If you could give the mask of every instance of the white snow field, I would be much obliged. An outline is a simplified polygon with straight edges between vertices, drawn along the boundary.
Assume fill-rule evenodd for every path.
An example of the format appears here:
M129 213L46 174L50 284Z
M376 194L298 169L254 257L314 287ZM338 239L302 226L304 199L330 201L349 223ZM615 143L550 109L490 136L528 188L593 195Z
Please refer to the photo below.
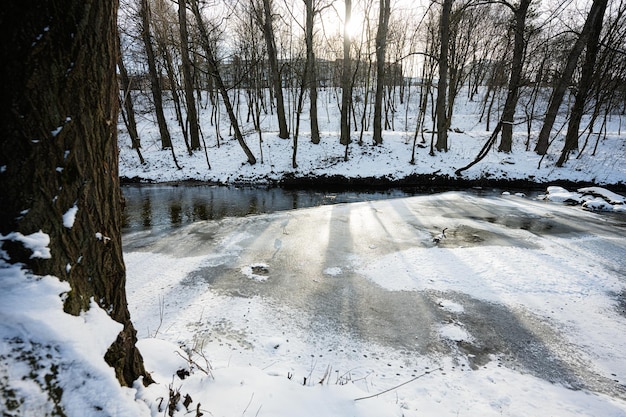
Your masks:
M488 199L464 192L450 192L437 195L319 207L278 213L201 222L171 230L154 240L154 231L136 231L125 236L129 302L148 367L159 383L141 390L140 397L151 404L153 416L159 414L155 399L166 396L171 386L190 396L206 415L331 416L513 416L544 415L567 416L626 416L626 321L623 298L626 285L626 241L622 215L601 215L570 206L508 195ZM196 369L184 380L172 376L177 369L189 369L189 355ZM435 244L432 238L446 226L446 238Z

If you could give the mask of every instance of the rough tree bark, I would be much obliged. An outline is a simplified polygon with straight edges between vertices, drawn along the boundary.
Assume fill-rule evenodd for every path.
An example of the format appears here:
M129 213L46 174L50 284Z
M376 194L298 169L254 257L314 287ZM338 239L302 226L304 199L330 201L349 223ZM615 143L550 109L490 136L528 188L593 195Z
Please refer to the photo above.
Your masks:
M4 4L0 13L3 40L1 48L3 90L2 99L2 138L0 142L0 196L0 234L18 232L28 235L41 230L50 236L51 259L30 258L31 252L19 243L4 241L3 248L12 263L20 263L37 275L53 275L68 282L71 288L64 302L65 312L76 315L88 310L92 298L116 321L123 324L123 329L104 357L114 369L120 383L129 387L138 377L145 376L144 382L152 381L144 369L142 357L135 346L136 332L130 320L125 290L125 267L122 256L121 229L122 196L119 185L117 143L118 90L115 69L117 57L116 34L117 2L102 0L27 0ZM63 225L63 215L72 207L78 208L72 228ZM20 24L7 26L8 20Z

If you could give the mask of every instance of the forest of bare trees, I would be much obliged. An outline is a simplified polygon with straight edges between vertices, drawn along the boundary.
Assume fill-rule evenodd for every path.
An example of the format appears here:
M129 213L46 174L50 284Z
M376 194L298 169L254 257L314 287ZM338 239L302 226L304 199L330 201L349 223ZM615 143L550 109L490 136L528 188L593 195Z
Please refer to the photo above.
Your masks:
M302 113L307 111L307 139L319 144L318 111L340 113L337 140L347 148L355 140L363 144L363 132L372 132L372 145L382 144L384 131L399 129L414 132L414 143L420 140L432 155L448 152L448 135L460 94L467 94L467 100L481 102L481 126L492 134L474 163L492 149L502 152L514 152L513 131L527 133L523 150L545 155L559 134L564 139L557 166L561 166L605 133L607 119L626 112L626 2L622 0L556 1L522 0L448 0L417 2L397 0L123 0L120 6L119 31L121 58L118 63L122 117L141 162L141 138L136 129L133 100L146 102L159 127L162 147L176 160L175 147L184 147L188 153L203 152L210 168L206 140L220 144L222 127L228 129L241 146L250 165L263 158L261 146L257 153L248 144L253 137L260 142L277 138L293 141L292 166L296 167ZM419 103L411 125L396 126L395 116L410 98ZM338 108L329 109L317 99L319 89L335 91ZM198 116L198 109L211 109L210 131L203 131ZM176 124L165 120L163 113L164 101L176 108ZM276 131L263 132L260 119L275 119ZM254 132L241 126L253 123ZM171 137L184 138L179 143Z

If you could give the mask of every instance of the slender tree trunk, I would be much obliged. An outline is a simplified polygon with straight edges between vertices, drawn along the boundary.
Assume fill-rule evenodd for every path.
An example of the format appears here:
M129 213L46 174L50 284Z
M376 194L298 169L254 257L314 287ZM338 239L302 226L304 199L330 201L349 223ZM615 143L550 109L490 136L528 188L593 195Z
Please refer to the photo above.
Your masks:
M162 99L162 90L160 80L160 75L157 70L155 55L152 42L150 25L151 21L149 2L148 0L141 0L141 8L140 12L142 21L142 36L145 47L149 71L152 95L155 107L155 111L161 137L161 145L162 149L172 148L172 143L166 120L164 115Z
M549 137L556 119L557 114L565 93L571 81L571 79L577 65L578 59L584 48L586 43L594 21L596 21L600 13L604 13L608 0L594 0L587 17L582 31L569 54L565 68L552 93L548 109L535 148L535 152L540 155L546 154L549 146Z
M310 106L310 118L311 142L315 144L319 144L320 138L317 103L318 99L318 83L314 50L313 47L313 36L315 9L314 8L313 0L305 0L306 14L305 41L306 39L307 56L308 68L307 66Z
M0 164L3 168L0 177L0 232L3 236L2 249L4 261L18 265L38 276L52 275L69 283L71 290L64 295L64 311L76 316L89 309L92 299L116 321L123 325L123 329L105 354L105 359L114 369L120 383L130 387L138 377L144 377L144 383L151 381L136 346L136 332L130 320L125 290L125 267L122 255L121 230L122 198L119 185L117 141L118 85L116 78L117 44L116 33L117 1L41 0L36 2L11 2L4 4L0 13L0 21L19 23L1 27L3 41L0 52L3 88L2 103L2 138L0 142ZM50 259L33 256L32 251L10 236L18 232L25 236L41 232L49 236ZM76 213L70 228L63 218L68 210L76 208ZM42 380L57 376L41 374L33 377ZM59 372L67 372L59 365Z
M507 96L501 118L502 127L501 140L498 150L504 152L511 152L512 148L512 135L515 111L518 100L526 43L524 37L527 12L532 0L521 0L517 8L513 9L515 23L514 30L514 47Z
M214 56L210 43L210 39L199 10L197 0L191 0L191 8L197 23L201 39L208 63L212 78L214 79L216 86L222 96L233 130L234 128L235 137L248 159L248 163L253 166L256 162L256 159L247 145L241 132L229 95L218 68L217 61Z
M376 77L376 85L374 111L373 132L373 141L375 145L382 144L383 140L382 135L382 120L383 92L385 81L385 60L390 11L390 6L391 0L380 0L380 5L378 26L375 45L377 70Z
M284 98L281 73L278 61L277 51L272 22L272 0L262 0L263 4L263 10L262 15L258 19L266 41L267 49L267 53L270 69L270 75L276 101L276 109L279 127L279 137L283 139L289 138L289 133L285 111Z
M557 167L562 167L567 160L571 151L578 149L579 129L587 97L593 83L594 70L599 47L599 41L606 5L594 16L587 42L585 60L582 69L581 78L578 84L576 95L575 102L572 108L564 145L562 152L556 164Z
M439 151L448 151L447 128L448 124L446 106L446 96L448 77L448 54L450 39L450 17L452 8L453 0L443 0L443 4L440 21L440 45L439 68L439 77L437 89L436 111L437 125L437 139L435 147Z
M293 137L292 169L298 168L297 159L298 141L299 131L302 109L303 109L304 93L306 89L306 84L307 80L306 75L306 69L301 79L300 87L298 91L297 105L296 112L296 118L295 131Z
M349 121L352 91L351 84L351 59L350 54L351 42L350 35L348 31L348 24L351 18L351 0L345 0L345 15L343 41L343 64L341 80L342 91L340 125L340 143L347 146L350 142L350 121Z
M178 11L181 47L181 57L185 96L187 111L187 119L189 123L188 127L190 135L191 149L196 150L201 148L199 133L198 120L194 92L192 69L192 65L189 56L189 47L186 10L186 0L178 0Z
M128 73L124 64L121 51L119 51L120 39L119 41L119 33L117 37L118 45L118 52L117 63L120 74L120 83L123 96L121 98L122 105L125 112L122 113L129 135L131 139L132 148L136 150L141 164L143 165L145 162L141 152L141 144L137 129L135 114L131 92L131 87Z
M179 95L179 85L177 81L171 54L168 49L168 45L163 40L159 40L157 43L164 61L165 70L170 82L170 87L177 120L181 129L188 154L191 156L193 154L189 140L189 135L185 120L182 114L182 107Z

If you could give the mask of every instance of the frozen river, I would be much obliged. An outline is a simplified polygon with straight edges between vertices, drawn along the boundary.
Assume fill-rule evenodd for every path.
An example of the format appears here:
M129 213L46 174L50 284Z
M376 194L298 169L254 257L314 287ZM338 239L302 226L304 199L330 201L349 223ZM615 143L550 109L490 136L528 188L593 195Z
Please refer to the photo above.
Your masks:
M144 201L137 190L126 193L127 206L124 248L128 272L128 293L132 316L141 338L156 334L185 345L202 344L217 361L241 361L307 376L321 370L318 363L360 369L353 374L377 375L390 386L426 369L445 368L447 373L478 371L494 365L576 390L594 392L625 401L626 395L626 216L603 215L532 198L480 192L454 192L408 197L404 194L374 194L366 201L288 210L290 203L276 211L260 200L236 216L216 216L220 209L194 209L191 203L172 210L172 199L150 200L149 222ZM434 240L445 229L445 238Z

